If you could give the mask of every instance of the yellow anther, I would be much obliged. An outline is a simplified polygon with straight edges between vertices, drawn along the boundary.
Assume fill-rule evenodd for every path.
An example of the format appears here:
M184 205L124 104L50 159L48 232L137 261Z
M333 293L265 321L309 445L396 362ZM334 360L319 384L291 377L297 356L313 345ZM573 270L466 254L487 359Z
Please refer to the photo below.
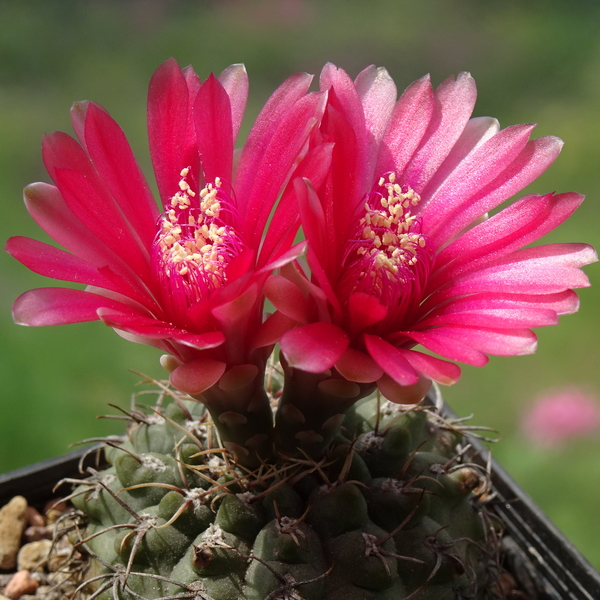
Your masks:
M417 249L426 247L426 239L418 233L409 233L419 218L409 212L409 208L420 201L420 196L408 187L405 192L397 182L395 174L391 173L386 177L380 177L378 183L380 187L385 187L388 193L379 197L380 208L372 207L369 201L365 202L365 214L361 221L361 237L369 246L358 246L356 250L357 254L372 262L373 269L368 274L373 280L373 285L381 290L385 278L396 283L403 267L414 266L418 260ZM366 278L368 273L363 272L358 278Z
M222 184L220 179L215 179L214 183L208 183L198 192L199 201L191 200L196 194L191 188L186 178L190 172L189 167L180 171L181 179L178 183L179 190L171 197L164 213L155 244L155 248L159 255L162 276L169 278L181 277L176 289L183 290L190 303L197 302L208 289L222 286L226 281L224 267L233 257L237 243L235 234L229 227L218 221L221 208L221 198L219 190Z
M387 245L391 245L395 243L397 239L396 235L389 231L388 231L384 233L382 240L383 244Z

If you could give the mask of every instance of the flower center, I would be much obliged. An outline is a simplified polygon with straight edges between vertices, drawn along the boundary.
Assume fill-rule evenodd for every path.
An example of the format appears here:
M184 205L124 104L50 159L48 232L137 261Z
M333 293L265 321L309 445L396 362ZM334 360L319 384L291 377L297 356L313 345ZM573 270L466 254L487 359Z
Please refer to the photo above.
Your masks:
M166 296L187 308L205 297L213 290L226 284L226 268L230 261L242 251L243 244L232 227L222 220L223 210L232 207L231 200L222 187L222 181L217 177L213 183L208 183L198 194L192 190L187 180L190 168L185 168L180 172L179 190L165 207L154 243L154 257L155 269Z
M395 181L395 173L389 173L387 180L381 176L377 186L386 190L387 194L377 193L371 194L365 203L365 215L359 223L362 230L360 243L365 242L357 248L357 253L365 257L374 269L369 272L370 277L384 276L396 283L402 276L404 268L414 266L418 260L418 250L426 246L426 238L419 232L415 232L417 217L411 214L410 208L420 203L420 196L409 187L405 192Z
M424 260L430 253L427 247L427 239L421 232L420 219L411 213L411 209L419 204L421 197L409 187L403 187L396 183L396 174L392 172L381 177L370 193L366 195L364 206L365 213L359 222L356 238L352 242L347 261L348 265L346 283L352 292L362 292L377 296L387 302L398 302L407 283L414 280L420 267L425 267L429 261Z

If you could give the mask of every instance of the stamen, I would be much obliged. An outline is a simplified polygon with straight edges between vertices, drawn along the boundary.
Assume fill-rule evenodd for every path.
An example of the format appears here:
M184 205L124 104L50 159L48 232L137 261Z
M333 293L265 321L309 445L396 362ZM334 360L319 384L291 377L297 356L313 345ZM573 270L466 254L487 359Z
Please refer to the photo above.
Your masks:
M192 188L188 180L191 168L187 167L180 172L181 178L176 192L165 207L154 243L154 264L159 280L173 301L183 304L182 308L188 307L205 297L213 290L224 285L226 281L225 267L243 248L243 243L232 227L223 220L224 210L232 210L232 201L222 187L222 181L217 177L213 183L209 183L197 194Z
M420 232L420 219L411 213L411 208L417 205L422 198L408 186L401 187L396 181L396 174L392 172L380 177L372 192L366 196L364 207L365 213L359 224L356 238L353 242L347 256L350 262L345 283L354 291L362 291L380 296L392 296L397 299L402 293L404 285L415 278L415 267L430 254L427 244L427 238Z

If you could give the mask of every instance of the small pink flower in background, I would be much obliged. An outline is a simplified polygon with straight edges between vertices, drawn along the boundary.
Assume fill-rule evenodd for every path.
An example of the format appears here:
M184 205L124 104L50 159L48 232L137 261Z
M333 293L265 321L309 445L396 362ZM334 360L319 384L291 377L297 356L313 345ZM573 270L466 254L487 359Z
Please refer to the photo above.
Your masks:
M600 427L600 402L597 398L576 387L571 387L553 391L538 398L532 405L528 407L521 421L521 430L525 438L535 444L544 447L558 447L570 440L583 437L592 433Z
M483 367L491 355L516 355L534 352L537 340L530 328L557 324L559 315L576 312L579 302L573 289L590 285L581 267L598 259L593 249L585 244L555 244L533 247L528 246L568 218L584 199L579 193L528 195L488 218L487 214L542 174L558 155L563 143L555 136L529 140L533 125L517 125L501 130L497 120L487 117L471 118L477 92L473 78L465 72L433 89L428 76L414 83L396 101L396 86L386 70L368 66L353 82L345 72L328 63L321 73L321 89L328 92L328 103L318 132L321 143L332 146L331 168L323 184L296 181L302 224L308 243L307 260L311 275L289 264L267 282L266 293L278 310L298 325L283 335L280 346L289 366L315 374L331 370L347 380L361 384L375 383L386 397L403 403L410 386L421 386L423 377L447 384L457 381L461 371L455 361ZM416 350L419 345L441 358Z

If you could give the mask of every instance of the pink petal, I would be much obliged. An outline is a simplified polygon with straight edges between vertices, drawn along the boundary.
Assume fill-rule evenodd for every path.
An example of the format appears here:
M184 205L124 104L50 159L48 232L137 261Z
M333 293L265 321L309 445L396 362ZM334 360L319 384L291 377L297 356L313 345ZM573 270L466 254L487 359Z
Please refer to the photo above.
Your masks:
M445 310L440 314L426 318L418 324L419 328L429 328L447 325L459 325L479 327L508 328L517 328L522 327L531 328L558 324L558 315L554 311L527 307L523 308L498 308L485 307L478 309L466 309L462 312Z
M114 120L98 105L90 103L86 112L85 125L85 139L89 155L100 177L119 206L127 220L131 225L144 247L150 247L156 234L156 222L159 212L151 191L135 159L124 133Z
M444 161L428 183L422 192L424 197L430 197L445 181L448 177L452 176L454 172L464 161L471 160L474 153L478 151L481 146L500 131L500 126L498 120L491 117L478 117L469 119L461 135Z
M403 172L407 164L420 144L431 120L434 108L434 94L428 75L410 85L402 95L396 105L392 114L380 148L379 159L375 172L382 173L393 171L399 174Z
M145 286L139 279L139 274L135 273L126 263L100 241L72 212L65 202L57 188L44 183L34 183L26 187L24 191L24 198L26 206L31 216L47 234L72 253L102 270L105 277L109 278L107 271L112 272L111 281L118 277L120 290L135 297L137 301L148 303L148 292Z
M404 332L404 335L439 355L454 361L458 361L480 367L485 365L489 360L487 356L482 352L472 347L467 343L445 334L447 328L438 328L425 331L416 331Z
M279 273L291 281L306 295L312 297L315 302L317 311L318 319L322 321L330 321L330 311L328 303L330 303L334 312L341 315L341 306L314 255L311 251L311 247L307 248L307 259L312 271L312 276L319 282L319 286L310 281L297 264L291 263L283 267Z
M352 334L356 334L361 332L384 319L388 313L387 308L374 296L363 293L352 293L348 299L348 305L349 327Z
M384 134L395 106L397 93L396 85L385 68L371 65L362 71L355 79L355 86L363 107L365 118L366 128L372 141L370 143L373 149L377 148ZM376 154L371 150L370 155ZM372 170L375 165L370 165Z
M480 293L455 299L433 306L430 310L425 303L423 309L427 318L418 321L418 329L424 329L449 324L489 327L528 328L556 324L558 315L574 313L578 308L579 302L576 293L570 290L554 294L527 295L504 293Z
M461 370L459 366L453 363L438 359L438 358L413 350L405 350L401 348L396 348L406 359L413 368L419 373L430 379L446 385L450 385L456 382L460 378Z
M406 386L398 383L385 373L377 382L377 386L381 394L389 401L398 404L416 404L422 400L426 395L431 387L431 381L421 377L415 384Z
M199 350L212 349L221 346L225 341L225 337L221 331L213 331L200 334L184 333L175 335L170 339L192 348Z
M234 64L227 68L220 74L218 78L228 95L231 103L232 124L233 144L238 135L245 110L247 101L249 85L248 76L244 64Z
M161 65L154 74L150 82L148 93L148 127L151 156L160 195L164 203L179 190L180 173L184 167L191 167L194 173L198 163L197 152L187 145L188 130L193 124L190 114L190 92L186 78L175 60L171 58Z
M344 70L327 62L322 71L320 77L320 89L328 92L328 103L333 110L339 114L352 131L356 141L354 148L353 164L346 160L340 162L346 165L346 178L357 187L347 198L354 198L357 191L365 189L370 185L372 176L368 169L375 166L374 144L369 140L363 104L354 83ZM343 137L336 135L337 146L347 141ZM347 173L350 169L353 176L348 178Z
M298 327L287 332L281 339L281 348L290 366L312 373L321 373L333 367L339 360L344 353L349 344L349 338L343 330L331 323L319 322Z
M309 247L321 262L320 254L325 254L331 244L328 245L326 220L324 210L312 184L308 179L304 179L296 178L293 183L304 234L308 242ZM324 266L329 265L329 260L324 256Z
M280 275L271 275L265 284L263 292L265 296L273 305L276 309L288 317L302 324L308 323L309 319L309 306L306 298L295 284Z
M273 135L286 114L299 99L306 94L312 79L311 75L299 73L289 78L277 89L264 106L249 134L241 155L239 164L235 174L234 189L248 192L252 189L254 178ZM249 204L249 197L237 197L238 208L244 217Z
M75 323L99 320L97 312L99 308L104 307L117 311L125 312L132 311L129 307L117 301L86 291L62 288L40 288L30 290L18 297L13 306L13 320L18 324L32 326L44 326Z
M45 183L32 183L24 189L24 200L28 211L37 224L52 238L65 248L80 257L96 265L123 262L100 241L71 211L57 188Z
M288 249L285 253L281 254L276 258L270 262L262 269L257 272L264 273L268 271L271 272L276 269L280 269L304 255L307 249L307 241L302 241Z
M220 177L229 182L232 180L233 152L233 137L231 103L226 91L217 79L212 74L201 87L197 95L194 111L197 141L203 173L207 182L214 182L216 177Z
M5 250L29 269L39 274L56 279L95 285L101 287L110 287L111 283L100 275L98 268L88 262L62 250L36 240L23 237L12 237L7 242Z
M297 321L289 317L278 311L276 311L265 320L259 327L255 333L251 346L252 349L275 345L285 333L297 325Z
M57 184L67 204L76 217L110 249L120 256L126 256L128 265L145 281L150 280L150 259L148 251L140 245L139 240L122 217L117 207L111 199L105 195L105 191L96 185L88 173L68 169L58 169L55 174Z
M88 108L91 103L88 101L77 101L79 102L74 102L71 108L70 113L72 125L79 142L86 152L88 152L85 136L85 122ZM101 105L96 106L108 114L106 110Z
M369 355L350 347L349 346L334 366L342 376L347 380L359 383L369 383L377 380L383 375L383 371Z
M85 119L88 107L90 103L89 101L77 101L73 103L70 112L72 125L77 138L86 151L84 130L85 126Z
M349 122L356 134L359 145L362 150L366 141L366 126L365 115L359 92L353 81L343 69L336 67L331 63L327 63L322 70L320 77L320 89L323 91L334 91L333 105L338 111L344 115L345 119ZM362 89L363 94L368 90Z
M475 293L488 292L504 292L509 290L514 293L525 294L546 294L562 292L563 290L589 286L589 279L579 268L597 260L595 250L586 244L554 244L525 249L515 252L487 267L458 278L433 296L427 302L439 303L444 299Z
M545 196L529 196L521 199L465 233L458 238L439 254L438 263L449 266L443 270L441 280L437 272L433 279L443 281L456 278L464 273L479 269L484 265L493 261L536 240L553 229L569 217L583 201L584 196L574 193L567 193L554 196L550 194ZM431 285L435 285L432 280Z
M197 396L218 382L226 370L226 363L206 358L202 358L183 364L172 371L169 378L172 385L179 390L192 396Z
M241 193L247 205L242 208L242 219L245 229L247 242L250 247L257 248L274 204L278 198L294 167L297 160L301 155L311 130L315 125L323 103L323 95L313 94L301 99L283 115L281 123L271 137L260 158L260 162L256 164L257 169L253 174L252 182L245 188L240 187L239 175L244 159L248 155L243 152L236 176L235 188L239 201Z
M506 170L510 173L510 166L518 157L527 143L533 125L516 125L500 131L459 164L432 194L423 210L427 212L427 233L433 240L438 241L437 229L443 230L438 239L447 240L447 222L451 215L470 205L473 198L477 198L479 190L485 189L487 185L502 179Z
M383 370L388 375L395 381L402 385L412 385L418 382L418 374L398 349L380 337L375 335L365 334L364 339L366 347L370 355Z
M462 313L470 311L484 311L488 309L504 309L511 310L518 309L533 310L538 309L543 312L549 311L559 315L575 313L579 306L579 300L576 293L570 289L554 294L532 295L504 293L482 293L458 298L434 307L426 313L428 318L449 313Z
M312 294L318 302L326 299L331 305L335 313L342 314L342 307L324 270L321 266L317 257L311 246L309 246L307 250L307 260L310 267L313 278L318 282L318 286L314 286L316 292L317 288L320 294Z
M60 132L44 136L42 148L44 161L51 176L57 185L66 203L75 216L97 237L109 248L119 255L126 255L130 266L143 276L149 272L149 256L130 227L81 147L72 137Z
M435 230L435 225L444 220L446 215L454 210L473 195L474 191L483 188L489 183L497 178L518 156L522 152L535 125L516 125L507 128L497 133L488 139L457 164L452 169L442 181L430 182L423 193L429 197L428 203L431 213L429 217L432 223L429 227ZM447 160L452 162L453 157L451 153ZM450 203L449 199L455 200Z
M462 133L468 121L474 107L476 96L476 89L474 79L467 73L461 73L456 79L450 78L443 82L435 91L436 109L424 137L424 142L413 156L402 177L401 184L408 183L418 194L436 172Z
M108 326L128 332L144 338L175 340L188 346L198 349L208 349L217 347L223 344L224 336L221 332L215 331L197 334L182 330L166 322L144 317L138 314L125 314L104 309L100 309L98 313L102 321Z
M314 248L320 255L320 261L327 273L332 274L343 261L347 243L356 233L357 221L364 211L363 198L366 187L363 183L365 172L365 152L359 145L360 132L355 132L346 116L336 110L330 103L324 116L322 127L325 141L334 142L330 172L325 184L318 190L318 198L323 208L324 218L323 225L326 245Z
M300 223L299 206L300 201L295 186L305 178L313 184L318 186L323 183L328 173L331 160L332 144L320 144L316 148L312 149L302 161L293 174L294 185L287 185L282 197L269 224L263 240L257 265L262 266L278 253L292 244L297 232ZM320 210L320 204L316 198L315 203Z
M225 269L225 273L226 281L232 282L252 272L254 267L254 251L250 249L246 249L232 259Z
M537 339L534 333L525 329L501 329L448 326L424 332L407 332L406 334L433 351L452 360L458 360L462 362L470 362L462 358L456 358L451 354L454 341L457 345L457 349L461 346L469 347L478 352L502 356L513 356L533 353L536 349ZM432 346L431 341L447 342L450 346L447 352L441 352ZM476 362L470 361L476 366L483 366ZM475 359L478 354L474 354Z
M453 212L447 216L445 222L439 224L439 229L436 235L436 245L442 246L484 214L518 192L544 172L559 154L562 147L562 141L554 137L546 137L529 141L516 159L509 165L491 182L483 188L477 188L476 193L469 198L465 198Z

